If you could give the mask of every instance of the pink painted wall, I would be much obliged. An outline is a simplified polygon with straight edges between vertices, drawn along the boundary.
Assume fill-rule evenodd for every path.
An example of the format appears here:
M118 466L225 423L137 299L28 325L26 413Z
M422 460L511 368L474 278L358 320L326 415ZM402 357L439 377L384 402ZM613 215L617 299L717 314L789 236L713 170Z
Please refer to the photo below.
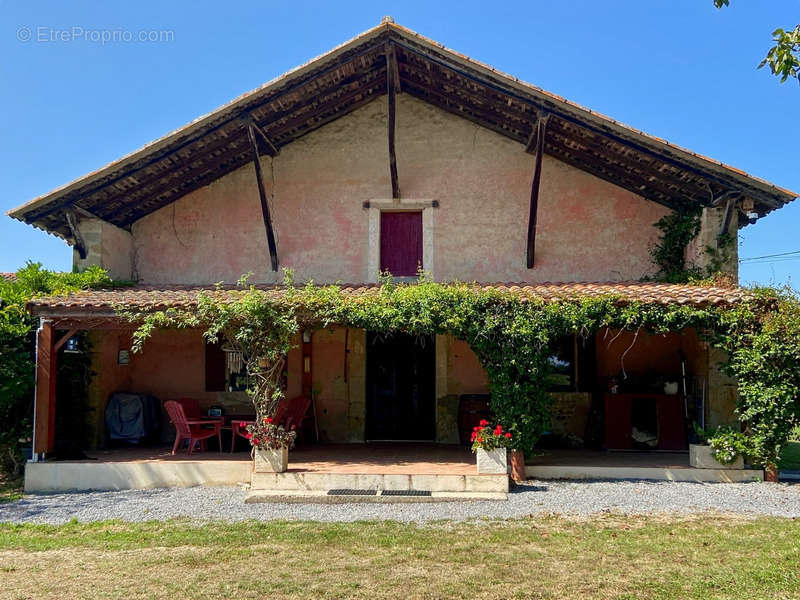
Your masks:
M397 155L401 193L403 199L438 200L441 207L434 210L434 272L437 280L494 281L561 281L638 279L652 270L648 250L658 233L652 225L667 209L547 156L544 161L538 223L536 268L529 270L524 265L530 188L534 159L517 143L402 93L398 98ZM357 282L367 281L368 212L362 208L363 201L390 198L386 128L386 97L381 98L284 147L274 161L266 156L263 166L273 214L281 266L293 268L298 281ZM253 272L255 282L276 281L271 272L253 167L248 165L133 224L137 274L145 283L209 283L236 280L242 273Z

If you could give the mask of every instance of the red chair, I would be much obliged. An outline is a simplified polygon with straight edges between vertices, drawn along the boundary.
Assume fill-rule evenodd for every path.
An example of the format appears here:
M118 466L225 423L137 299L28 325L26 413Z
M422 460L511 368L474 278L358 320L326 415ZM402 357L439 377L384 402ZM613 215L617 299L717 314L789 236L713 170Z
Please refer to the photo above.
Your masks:
M188 439L188 455L192 454L195 445L200 441L201 449L205 450L205 440L216 435L218 439L220 451L222 451L221 438L222 423L218 418L208 419L188 419L181 404L175 401L166 401L163 406L176 430L176 438L171 452L174 456L180 444L184 439Z
M290 429L294 426L295 429L299 430L311 404L311 397L299 396L289 401L282 414L277 415L277 422L283 425L286 429Z
M289 400L283 397L279 403L275 413L274 422L285 427L287 429L294 427L299 430L311 403L310 397L299 396ZM232 433L231 453L234 452L236 437L238 436L245 437L246 431L244 427L240 427L240 423L248 425L254 422L247 420L243 421L239 420L232 421Z

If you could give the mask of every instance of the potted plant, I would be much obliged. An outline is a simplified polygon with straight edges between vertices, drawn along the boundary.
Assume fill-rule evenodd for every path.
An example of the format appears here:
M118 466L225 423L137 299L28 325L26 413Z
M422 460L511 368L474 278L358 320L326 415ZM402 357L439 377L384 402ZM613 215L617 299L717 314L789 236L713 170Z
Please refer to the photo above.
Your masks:
M275 423L272 417L258 419L252 424L241 423L247 432L244 437L250 440L252 446L253 468L255 472L285 472L288 467L288 450L293 447L297 436L294 425L289 429Z
M504 432L502 426L498 424L492 428L487 420L481 420L478 426L474 427L471 437L472 451L476 454L477 462L477 472L483 474L504 474L508 473L507 450L513 435L509 432Z
M694 428L698 438L698 443L689 445L689 458L690 466L697 468L730 469L744 469L743 455L747 452L747 435L729 426L722 426L703 430L695 424Z

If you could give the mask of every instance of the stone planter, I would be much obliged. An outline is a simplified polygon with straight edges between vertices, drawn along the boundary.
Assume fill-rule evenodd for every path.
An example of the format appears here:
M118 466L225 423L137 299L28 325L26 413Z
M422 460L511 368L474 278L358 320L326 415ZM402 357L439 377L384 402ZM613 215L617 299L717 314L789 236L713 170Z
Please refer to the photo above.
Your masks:
M690 444L689 449L689 461L691 467L709 469L744 469L743 457L739 456L730 464L724 464L719 462L713 457L710 446L694 444Z
M479 448L476 453L477 461L477 472L480 474L507 474L508 470L507 456L507 452L506 448L498 448L488 451Z
M288 467L288 448L285 447L280 449L255 449L253 454L254 462L254 472L261 473L285 472Z

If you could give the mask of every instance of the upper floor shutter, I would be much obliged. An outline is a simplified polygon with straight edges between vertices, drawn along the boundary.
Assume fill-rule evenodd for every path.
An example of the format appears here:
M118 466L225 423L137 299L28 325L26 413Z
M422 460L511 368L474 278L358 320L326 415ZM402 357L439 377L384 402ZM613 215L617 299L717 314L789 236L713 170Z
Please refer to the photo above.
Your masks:
M422 211L413 212L381 212L380 241L380 268L381 272L389 271L393 276L415 276L423 263L422 246Z

